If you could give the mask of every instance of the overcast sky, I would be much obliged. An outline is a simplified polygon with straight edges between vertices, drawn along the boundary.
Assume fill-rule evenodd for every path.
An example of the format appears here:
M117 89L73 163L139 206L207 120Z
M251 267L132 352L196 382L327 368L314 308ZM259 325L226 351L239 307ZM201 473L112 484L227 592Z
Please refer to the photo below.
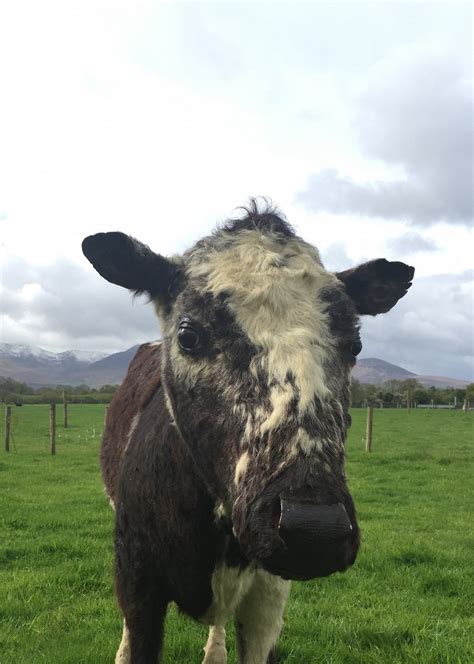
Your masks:
M363 321L363 357L378 357L421 373L473 379L473 257L472 28L472 5L453 2L421 3L258 2L179 3L77 1L14 1L0 6L0 223L2 262L0 341L33 344L52 350L79 349L118 351L160 334L150 306L102 280L81 255L82 237L98 231L120 230L134 235L163 254L181 252L254 195L270 195L303 237L318 246L327 268L335 271L381 255L416 265L416 280L408 296L389 314Z

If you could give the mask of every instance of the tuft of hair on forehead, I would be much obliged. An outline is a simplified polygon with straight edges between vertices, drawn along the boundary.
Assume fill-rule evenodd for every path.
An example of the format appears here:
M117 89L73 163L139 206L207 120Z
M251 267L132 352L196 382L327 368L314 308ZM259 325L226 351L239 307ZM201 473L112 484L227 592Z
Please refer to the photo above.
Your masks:
M213 252L222 252L236 246L247 239L260 237L262 242L274 243L279 252L284 244L288 244L294 241L302 244L306 244L297 234L284 215L270 199L265 197L250 198L249 203L236 209L242 211L243 215L228 220L218 225L211 234L201 239L183 255L183 260L188 266L188 273L193 271L193 266L206 261Z
M246 206L241 206L236 209L244 212L244 216L229 220L220 227L216 232L224 231L230 233L238 233L244 231L258 231L288 238L296 237L296 233L287 220L285 216L269 198L263 197L256 198L252 197Z

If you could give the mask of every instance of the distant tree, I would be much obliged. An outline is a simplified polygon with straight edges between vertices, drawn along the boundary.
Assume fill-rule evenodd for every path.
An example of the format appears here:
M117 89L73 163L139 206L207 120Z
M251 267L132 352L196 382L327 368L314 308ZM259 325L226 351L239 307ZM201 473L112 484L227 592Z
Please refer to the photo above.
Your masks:
M425 388L420 386L420 387L414 390L412 394L412 397L414 401L418 404L429 404L430 402L430 398L431 398L429 393Z
M467 389L457 388L454 390L454 394L456 398L458 405L462 405L463 402L466 397L466 393Z
M379 390L379 386L370 384L369 384L367 385L366 386L365 395L366 399L369 404L372 404L377 401L377 393Z
M77 394L82 394L89 393L90 391L90 389L88 385L84 384L80 384L74 388L74 392Z
M119 385L106 384L102 386L97 390L101 393L113 394L118 389Z
M406 393L407 390L411 393L415 390L421 388L422 386L420 382L415 379L407 379L400 381L400 389Z
M17 400L14 395L21 395L32 394L35 390L23 382L17 381L11 378L0 376L0 401L5 403Z
M463 408L471 406L471 408L474 401L474 383L471 383L466 386L464 402L463 403Z
M356 380L352 381L351 391L353 406L362 406L366 400L373 405L382 405L386 407L396 407L400 405L406 406L407 391L411 402L422 405L439 404L456 404L460 409L466 398L474 405L474 382L464 388L438 388L434 386L426 387L414 379L407 380L391 380L379 385L363 384Z
M353 405L361 406L365 399L365 386L355 379L352 379L351 386L351 400Z

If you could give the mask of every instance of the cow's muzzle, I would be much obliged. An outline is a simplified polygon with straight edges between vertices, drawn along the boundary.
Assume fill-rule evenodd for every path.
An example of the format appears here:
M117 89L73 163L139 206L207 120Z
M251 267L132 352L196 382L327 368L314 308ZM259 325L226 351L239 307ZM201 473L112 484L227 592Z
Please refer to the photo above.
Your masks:
M260 561L263 567L272 573L287 579L302 580L327 576L338 571L344 571L354 562L359 544L358 526L352 523L343 504L320 505L308 502L293 502L281 497L280 502L281 511L278 528L278 533L281 543L270 556Z

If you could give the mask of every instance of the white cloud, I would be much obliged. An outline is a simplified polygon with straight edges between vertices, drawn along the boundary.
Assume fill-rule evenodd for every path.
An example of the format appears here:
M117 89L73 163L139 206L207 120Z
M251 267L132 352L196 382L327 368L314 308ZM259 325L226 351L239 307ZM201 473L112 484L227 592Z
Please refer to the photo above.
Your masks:
M456 61L468 62L469 47L468 9L441 5L345 4L343 13L337 3L271 3L211 3L99 2L18 2L0 7L0 85L4 102L0 107L0 213L1 247L7 269L2 272L2 338L11 342L40 343L56 350L71 347L116 350L156 335L154 318L149 308L131 304L128 294L101 281L86 264L79 248L84 235L105 230L125 230L164 254L182 251L254 194L271 195L304 237L319 246L330 270L379 256L413 260L419 276L463 272L472 262L469 228L445 223L423 228L413 256L414 242L405 240L410 227L399 217L383 218L388 204L422 209L442 204L459 213L464 189L457 187L466 168L466 141L455 151L453 125L463 126L457 107L463 91L450 77L447 36L457 34ZM404 191L402 204L391 190L377 200L376 217L315 213L294 201L312 173L332 169L358 183L401 181L412 168L418 172L410 181L420 194ZM406 54L427 53L425 43L436 44L438 77L425 101L428 109L438 102L437 85L445 93L437 116L418 114L412 129L410 109L426 88L424 59ZM456 168L427 168L433 161L432 128L441 127L440 156ZM438 182L444 196L427 200L424 188ZM438 251L420 251L421 244L436 244ZM365 137L364 152L357 140L357 130ZM357 117L357 108L370 108L371 113ZM403 61L417 64L413 72Z
M418 233L412 232L408 232L389 241L388 244L392 250L402 255L409 255L416 254L420 252L431 252L439 250L438 245L431 239L425 237Z
M152 306L143 298L133 298L127 291L102 281L92 268L82 268L64 259L58 259L53 265L33 267L21 259L9 259L4 266L0 298L2 305L1 328L3 341L14 343L25 343L58 350L77 348L92 350L99 348L110 352L119 351L138 343L159 338L159 325Z
M382 161L401 171L402 175L391 179L356 180L327 169L311 177L307 189L298 196L310 209L332 211L336 213L370 216L427 225L442 221L450 223L471 223L473 216L472 184L473 180L473 127L472 82L468 64L456 53L443 50L412 48L390 57L373 68L363 91L358 99L355 114L362 148L370 158Z
M398 303L392 312L373 318L367 317L363 319L362 331L363 349L362 357L381 357L386 360L403 366L416 373L450 376L474 381L473 333L474 323L474 291L473 272L469 271L460 275L441 274L424 278L415 278L413 285L406 296Z

